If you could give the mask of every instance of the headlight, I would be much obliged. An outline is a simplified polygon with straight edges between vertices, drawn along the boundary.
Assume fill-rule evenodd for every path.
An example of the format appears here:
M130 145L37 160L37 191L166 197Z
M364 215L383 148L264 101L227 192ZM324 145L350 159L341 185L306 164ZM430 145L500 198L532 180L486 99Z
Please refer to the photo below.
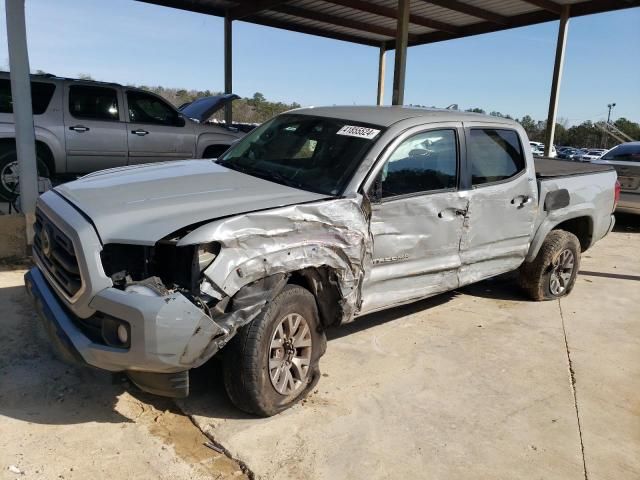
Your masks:
M199 246L197 252L197 259L200 272L202 272L212 264L220 250L220 245L216 243L210 243L208 244L204 244Z

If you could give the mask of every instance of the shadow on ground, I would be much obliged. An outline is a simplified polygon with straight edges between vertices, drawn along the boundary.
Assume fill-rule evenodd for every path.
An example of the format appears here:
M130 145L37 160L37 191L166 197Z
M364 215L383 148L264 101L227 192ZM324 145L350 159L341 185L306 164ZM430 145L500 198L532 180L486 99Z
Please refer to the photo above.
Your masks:
M126 390L137 399L158 409L175 411L172 400L147 394L138 390L122 378L99 370L66 364L56 358L24 287L0 287L0 313L5 333L0 339L0 414L27 421L45 424L70 424L86 422L130 422L131 420L117 412L115 408L119 395ZM446 293L424 300L361 317L356 321L340 327L332 328L327 332L329 342L426 310L445 304L460 294L511 301L527 300L517 285L514 274L510 274L465 287L458 291ZM255 417L244 414L232 405L225 392L220 354L201 367L191 371L190 378L191 395L188 401L190 413L231 419L250 419Z
M0 415L42 424L71 424L87 422L98 422L109 423L130 421L114 409L117 397L123 390L122 385L113 384L111 375L105 372L66 364L56 358L24 287L0 287L0 317L3 333L0 337Z
M613 231L617 232L630 233L640 233L640 215L636 215L627 213L615 213L616 220L616 224Z

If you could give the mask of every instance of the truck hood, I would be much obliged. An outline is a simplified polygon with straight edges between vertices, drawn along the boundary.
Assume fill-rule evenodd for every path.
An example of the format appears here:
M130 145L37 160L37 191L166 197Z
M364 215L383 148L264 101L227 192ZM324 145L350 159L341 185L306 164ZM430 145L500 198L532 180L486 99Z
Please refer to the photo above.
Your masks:
M188 104L180 108L180 112L184 115L201 123L205 122L216 112L233 101L240 98L237 94L223 94L219 95L199 98Z
M54 190L74 205L91 219L103 243L122 243L152 245L160 239L184 227L201 222L258 210L262 210L323 199L329 196L297 189L261 179L223 167L209 160L186 160L133 166L107 170L88 175L78 180L58 186Z

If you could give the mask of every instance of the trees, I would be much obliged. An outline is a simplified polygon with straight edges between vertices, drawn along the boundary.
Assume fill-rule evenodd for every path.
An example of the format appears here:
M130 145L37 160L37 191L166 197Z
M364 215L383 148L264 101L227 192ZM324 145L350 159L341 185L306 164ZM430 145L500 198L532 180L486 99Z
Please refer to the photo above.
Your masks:
M635 140L640 140L640 124L631 121L623 117L622 117L613 122L614 126Z

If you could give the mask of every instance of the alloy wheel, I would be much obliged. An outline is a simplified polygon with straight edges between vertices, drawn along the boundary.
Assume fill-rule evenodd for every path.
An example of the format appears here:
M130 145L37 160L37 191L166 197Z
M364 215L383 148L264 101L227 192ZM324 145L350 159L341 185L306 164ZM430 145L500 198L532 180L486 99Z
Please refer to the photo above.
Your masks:
M311 333L307 321L301 314L291 313L283 317L278 323L271 340L269 352L269 374L272 385L280 395L289 395L301 389L306 383L311 359L312 345Z
M550 292L557 297L565 292L571 280L575 263L574 253L570 249L566 249L561 251L552 264L550 279Z

